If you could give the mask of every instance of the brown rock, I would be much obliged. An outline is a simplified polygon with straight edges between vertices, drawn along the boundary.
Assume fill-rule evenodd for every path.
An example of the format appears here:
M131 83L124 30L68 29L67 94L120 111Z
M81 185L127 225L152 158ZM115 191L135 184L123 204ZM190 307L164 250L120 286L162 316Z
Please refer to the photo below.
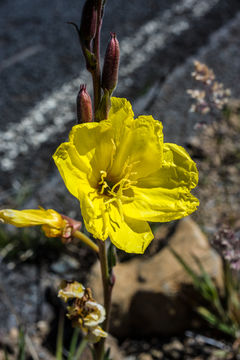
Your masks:
M153 359L151 355L147 353L143 353L139 355L137 359L140 360L152 360Z
M147 259L140 256L121 264L118 264L115 268L116 282L113 294L113 299L111 329L112 333L119 337L134 335L146 336L154 334L160 335L165 334L171 335L183 331L191 323L191 313L189 307L183 299L180 284L191 284L191 280L182 267L172 254L167 246L164 249L152 257ZM184 259L191 267L196 269L192 255L197 256L201 261L204 267L213 278L221 285L221 261L218 255L210 246L207 239L195 222L189 218L185 218L179 222L174 233L169 242L171 247L184 258ZM94 266L90 279L90 286L93 290L96 299L102 302L101 288L99 287L100 281L100 275L99 264Z

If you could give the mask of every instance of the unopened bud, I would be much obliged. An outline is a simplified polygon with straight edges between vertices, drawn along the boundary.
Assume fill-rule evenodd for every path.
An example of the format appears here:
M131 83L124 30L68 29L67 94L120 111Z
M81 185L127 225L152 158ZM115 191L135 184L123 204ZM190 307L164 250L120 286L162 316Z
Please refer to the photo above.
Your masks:
M95 37L97 26L97 11L96 0L86 0L85 4L83 8L81 20L79 33L81 39L88 48L90 51L90 44L91 40Z
M116 33L111 33L111 38L108 44L105 55L103 71L102 78L102 88L108 90L111 94L115 88L117 84L118 78L119 58L120 56L119 43L116 37Z
M87 91L86 89L86 85L81 85L80 88L77 98L77 117L79 125L81 123L91 122L92 120L92 104L90 96Z

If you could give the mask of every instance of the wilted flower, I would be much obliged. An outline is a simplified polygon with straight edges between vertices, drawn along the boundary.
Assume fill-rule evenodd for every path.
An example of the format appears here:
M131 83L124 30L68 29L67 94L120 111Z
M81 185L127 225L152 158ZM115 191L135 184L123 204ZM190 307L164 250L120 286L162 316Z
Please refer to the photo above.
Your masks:
M17 227L26 227L33 226L42 225L42 229L47 237L60 237L65 240L69 240L75 231L81 227L81 223L67 217L58 213L54 210L50 209L46 210L42 208L38 209L16 210L10 209L6 209L0 210L0 219L5 223L13 225Z
M200 61L194 61L195 70L192 74L192 77L200 83L202 84L203 90L197 89L188 89L187 92L195 102L190 108L190 112L194 112L199 113L203 115L215 110L222 110L224 106L228 103L229 97L231 95L231 91L229 89L225 89L222 83L215 81L215 75L212 69L209 69L207 65L199 62Z
M223 228L219 230L219 231L215 236L212 241L212 244L216 249L223 257L223 258L229 262L231 268L236 270L240 270L240 234L236 233L232 230L228 228Z
M198 173L195 164L185 150L178 145L163 142L162 123L149 116L141 116L134 120L131 105L126 99L112 98L112 104L107 121L87 123L74 126L70 134L69 141L60 145L53 157L68 190L80 200L82 214L87 229L96 238L104 240L109 236L112 242L119 248L128 252L143 253L153 237L152 230L146 221L165 222L181 218L195 211L199 202L189 191L196 186L198 179Z
M72 299L73 304L67 307L68 312L67 317L72 321L74 326L80 328L89 341L94 342L99 341L101 337L106 337L107 333L99 326L105 319L105 311L104 307L96 302L92 297L91 290L88 288L85 289L83 285L75 281L75 282L62 285L62 289L59 291L58 296L66 302Z
M191 98L195 100L196 103L191 105L190 112L198 112L204 115L210 112L210 107L209 107L205 97L206 97L206 93L205 91L201 91L197 89L193 90L190 89L186 91L191 97Z
M215 75L212 69L209 69L207 65L199 62L198 60L194 61L195 70L196 71L192 72L192 77L196 80L209 85L210 84L212 83L215 78Z

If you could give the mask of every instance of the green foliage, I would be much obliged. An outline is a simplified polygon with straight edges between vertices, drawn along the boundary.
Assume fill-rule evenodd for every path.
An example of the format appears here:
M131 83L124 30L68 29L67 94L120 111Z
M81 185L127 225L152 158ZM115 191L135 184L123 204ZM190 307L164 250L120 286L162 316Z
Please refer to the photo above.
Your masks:
M84 337L79 344L79 340L80 330L77 328L75 329L72 336L70 344L69 351L64 351L68 354L67 355L63 354L64 329L64 314L61 314L59 318L58 333L57 337L56 352L56 360L64 360L62 359L71 360L80 360L80 358L84 350L88 343L86 339Z
M110 356L110 348L108 348L104 355L104 359L102 360L113 360Z
M207 322L220 331L237 339L240 329L240 287L239 280L234 272L230 269L228 264L224 264L224 276L223 280L224 286L223 293L220 295L220 291L209 275L205 270L201 262L197 257L193 256L196 266L197 264L198 271L193 270L175 250L170 249L172 253L192 279L194 287L199 293L203 299L207 302L208 306L197 306L197 311Z
M18 347L19 347L17 358L17 360L25 360L25 341L24 332L21 328L19 334L19 343Z
M75 329L72 336L69 348L69 351L65 350L63 346L64 336L64 316L60 316L59 321L57 338L56 351L56 360L80 360L83 351L87 345L87 340L83 338L80 342L80 333L79 329ZM16 360L25 360L28 358L25 337L24 329L20 329L19 332L17 355ZM7 350L5 350L4 356L4 360L8 360L9 358ZM111 360L108 356L105 360Z
M20 328L19 332L18 345L16 360L26 360L25 342L25 335L23 329ZM4 360L8 360L9 358L7 350L5 348L4 355Z
M109 274L113 273L112 272L113 267L116 266L117 260L116 249L114 245L113 245L111 241L110 243L107 251L107 256L108 264Z

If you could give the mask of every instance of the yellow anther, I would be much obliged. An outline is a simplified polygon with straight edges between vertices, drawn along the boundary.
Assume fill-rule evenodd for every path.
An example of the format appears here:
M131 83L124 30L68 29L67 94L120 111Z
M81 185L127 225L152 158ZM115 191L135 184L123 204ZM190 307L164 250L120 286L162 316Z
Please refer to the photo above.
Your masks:
M107 172L103 170L100 171L101 177L101 182L100 180L99 185L104 184L105 183L105 179L107 175Z

